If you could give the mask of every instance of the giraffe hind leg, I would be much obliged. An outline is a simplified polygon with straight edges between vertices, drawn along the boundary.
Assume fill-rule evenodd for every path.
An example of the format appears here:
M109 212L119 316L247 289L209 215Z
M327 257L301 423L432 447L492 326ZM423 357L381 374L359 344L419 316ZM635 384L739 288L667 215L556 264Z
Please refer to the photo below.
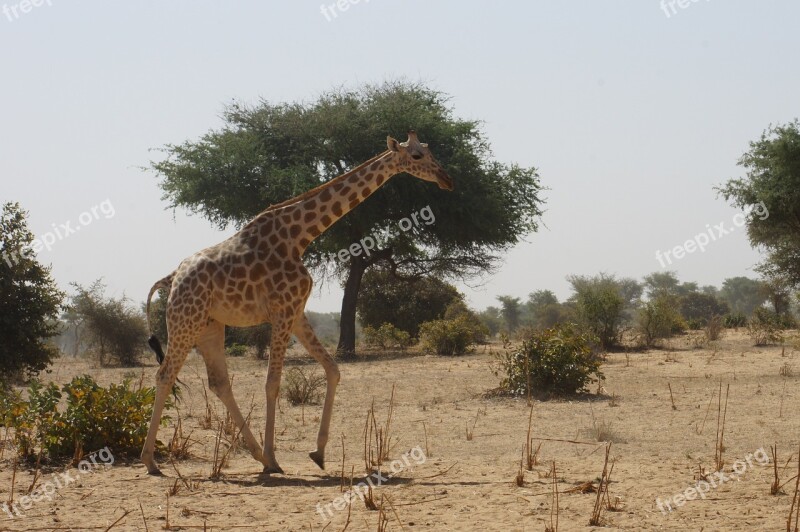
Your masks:
M175 341L168 348L168 355L156 374L156 393L151 420L147 436L141 454L141 460L146 465L149 475L160 475L161 473L154 459L154 452L157 435L166 399L174 384L178 373L191 348L186 342L182 343Z
M263 463L262 454L262 449L253 435L247 422L244 418L235 400L228 375L224 349L224 324L213 320L201 335L197 344L197 348L204 360L207 371L209 387L223 403L230 414L237 428L244 437L248 448L252 456L258 461Z

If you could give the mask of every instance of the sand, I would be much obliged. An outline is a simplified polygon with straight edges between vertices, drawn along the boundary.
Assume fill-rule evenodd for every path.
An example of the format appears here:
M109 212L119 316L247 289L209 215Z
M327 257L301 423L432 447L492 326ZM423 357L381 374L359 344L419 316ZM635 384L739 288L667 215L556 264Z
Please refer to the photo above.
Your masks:
M729 331L716 348L694 348L690 337L675 338L665 349L608 355L602 392L573 400L533 401L532 438L540 448L537 465L525 473L522 487L516 484L531 411L526 399L485 397L501 380L494 372L499 345L482 346L468 356L452 358L426 356L412 352L397 356L367 355L365 360L342 364L325 473L306 456L314 446L321 406L291 406L282 398L277 421L277 458L287 474L260 477L261 466L243 449L234 450L220 479L211 480L217 421L202 429L206 405L203 393L204 367L199 355L191 354L180 376L189 386L179 410L184 434L190 434L190 458L175 462L185 484L167 460L159 460L165 477L151 477L137 460L116 459L112 466L81 474L73 468L59 468L77 478L13 519L0 512L1 530L106 530L162 530L168 524L174 530L343 530L349 518L348 530L377 530L381 511L368 509L359 495L348 505L341 492L341 472L366 486L363 432L366 415L374 400L377 425L384 424L393 387L395 395L390 435L392 461L384 463L381 483L372 475L375 503L382 501L388 530L543 530L550 524L553 507L551 469L555 461L558 491L558 530L588 530L596 494L566 492L601 476L606 445L598 439L612 440L610 454L614 465L608 494L617 511L604 511L601 518L606 529L652 530L785 530L795 481L787 482L784 495L770 495L773 470L765 452L777 443L782 483L795 476L800 430L798 377L779 375L782 367L796 370L797 352L789 346L754 347L743 331ZM251 411L254 432L263 434L265 363L251 358L228 359L235 395L244 413ZM65 383L74 376L89 372L102 384L120 381L130 369L96 367L91 361L64 357L43 378ZM714 467L719 384L730 387L724 438L725 480L709 473ZM13 454L7 446L0 464L2 499L7 501L12 482ZM706 473L703 495L676 505L675 499ZM33 481L33 471L17 470L15 484L17 500ZM287 367L314 368L300 350L293 348ZM159 439L167 442L179 414L173 410L171 422L160 430ZM217 419L225 419L224 407L213 395L210 400ZM154 364L132 372L145 372L145 383L153 383ZM46 474L36 485L54 481Z

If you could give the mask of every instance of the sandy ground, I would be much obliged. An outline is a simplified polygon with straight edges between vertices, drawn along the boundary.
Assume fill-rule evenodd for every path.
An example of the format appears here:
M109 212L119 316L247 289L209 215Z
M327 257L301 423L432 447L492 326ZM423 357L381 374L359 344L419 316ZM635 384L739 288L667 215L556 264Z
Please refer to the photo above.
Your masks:
M390 530L544 530L551 520L552 503L550 469L555 460L558 483L558 530L587 530L596 494L564 493L571 488L599 478L606 446L597 442L598 433L613 441L610 452L614 465L609 494L619 511L602 513L605 528L635 530L784 530L795 482L786 484L787 495L769 495L773 472L758 449L777 443L782 481L790 480L797 468L800 396L796 377L779 375L782 365L791 368L799 361L793 347L754 348L745 334L730 332L715 349L693 349L686 337L674 340L667 350L608 355L604 395L571 401L534 401L532 436L541 444L540 463L525 473L523 487L515 484L528 425L529 407L524 399L485 398L485 393L500 381L493 371L495 344L459 359L423 356L379 357L341 365L342 376L327 453L327 473L319 470L306 453L313 448L321 406L292 407L283 399L277 423L277 457L287 474L260 479L261 466L243 450L236 450L220 480L210 480L216 430L200 428L206 405L203 393L204 366L198 355L192 353L180 376L190 386L181 409L184 432L191 433L190 458L176 463L191 489L183 485L166 501L178 475L168 462L161 461L164 477L149 477L140 463L117 460L112 467L83 474L71 470L77 481L56 491L52 502L42 499L14 520L0 512L0 530L102 530L116 522L112 530L162 530L168 523L172 530L342 530L350 518L348 530L378 530L379 514L356 497L349 508L339 500L343 440L345 472L354 471L354 484L365 480L363 430L366 414L374 399L377 422L384 423L393 384L396 392L390 433L396 474L374 490L376 501L383 497ZM721 383L730 388L724 439L727 480L712 476L704 495L662 514L655 500L667 501L695 484L700 467L713 471L717 418L717 392ZM241 410L251 410L255 432L263 432L265 363L246 358L228 360ZM79 374L90 373L102 383L118 382L128 370L96 367L86 361L63 358L46 378L62 383ZM7 448L0 464L1 498L8 500L13 464ZM32 471L16 471L16 496L32 483ZM162 442L170 439L176 414L159 435ZM224 407L214 396L211 400L217 416L224 417ZM288 362L299 365L307 360L297 351ZM147 383L156 368L145 367Z

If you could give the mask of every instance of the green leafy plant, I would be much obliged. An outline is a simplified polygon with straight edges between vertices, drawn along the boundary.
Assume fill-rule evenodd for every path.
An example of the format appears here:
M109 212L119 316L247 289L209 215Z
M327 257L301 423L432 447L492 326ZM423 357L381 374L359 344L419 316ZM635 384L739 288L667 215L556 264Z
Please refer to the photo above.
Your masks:
M241 357L246 355L248 350L248 346L236 343L234 343L226 348L226 355L232 357Z
M725 328L733 328L746 327L748 322L747 318L742 312L736 312L725 315L723 319L723 324Z
M748 333L753 341L755 346L760 346L783 343L784 338L782 330L783 324L780 317L773 312L763 307L759 307L754 312L751 318L748 322Z
M500 367L505 374L500 387L507 392L516 395L541 394L568 395L586 391L587 385L604 378L600 368L600 359L593 348L600 341L592 334L581 330L572 323L564 323L542 331L534 332L524 340L521 346L503 355L500 361Z
M446 356L461 355L465 354L473 343L476 335L475 325L465 314L452 319L435 320L424 323L420 326L420 343L424 351Z
M399 329L390 323L383 323L380 327L376 328L368 326L363 328L364 342L368 347L385 350L392 349L405 350L411 343L411 337L408 333Z
M642 305L637 316L637 330L644 344L648 347L652 346L660 340L671 337L675 333L683 332L687 326L685 321L679 312L676 298L668 294L659 294Z
M128 380L105 387L98 385L91 376L79 376L59 389L53 382L45 386L36 380L30 383L28 390L28 399L24 401L18 392L10 391L0 394L0 419L4 425L14 429L14 441L20 455L24 458L30 458L40 452L51 459L80 456L83 452L108 446L115 455L135 455L140 451L146 437L155 397L155 388L144 388L132 389ZM61 411L58 407L63 398L67 406ZM165 408L172 408L172 401L168 399ZM169 419L165 417L162 423Z
M577 321L599 339L604 349L612 349L618 345L620 341L626 316L625 307L632 302L630 297L626 297L626 280L618 280L612 275L601 274L594 277L571 276L567 279L572 285L574 293L570 300L574 305Z
M450 304L444 314L444 319L449 320L453 320L462 317L464 322L473 332L472 342L476 344L486 344L487 338L490 334L490 330L488 326L484 324L480 317L461 300L457 300Z

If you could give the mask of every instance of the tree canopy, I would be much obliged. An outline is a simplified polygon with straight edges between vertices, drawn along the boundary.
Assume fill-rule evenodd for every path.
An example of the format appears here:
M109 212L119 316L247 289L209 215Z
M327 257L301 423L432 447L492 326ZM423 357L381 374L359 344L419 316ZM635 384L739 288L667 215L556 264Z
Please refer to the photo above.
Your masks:
M60 330L58 319L64 295L57 287L51 276L51 269L38 263L31 247L34 237L27 225L27 214L18 203L4 203L0 220L0 376L5 377L17 374L24 377L37 374L48 366L59 350L47 340L59 334Z
M746 227L751 244L766 251L767 255L759 270L769 276L785 276L790 283L796 286L800 283L800 122L796 119L788 124L773 126L763 132L759 140L750 143L750 148L740 159L738 164L746 170L746 177L730 180L718 190L726 200L746 211Z
M240 226L265 208L307 191L384 151L387 135L404 138L407 131L414 128L455 182L455 192L448 193L404 174L396 177L313 242L304 257L307 266L318 274L344 280L339 350L347 354L354 350L356 302L362 276L368 268L380 262L394 273L405 277L427 275L463 278L493 270L503 252L537 229L542 206L541 187L536 169L496 162L478 121L456 118L447 95L417 83L401 81L326 92L312 102L276 103L262 100L256 105L233 104L225 108L223 128L212 130L196 140L164 146L165 159L150 164L160 178L165 201L173 208L181 207L202 215L218 226ZM399 222L426 207L432 211L435 222L407 231L394 231L380 249L342 262L335 259L335 253L371 234L396 228Z

